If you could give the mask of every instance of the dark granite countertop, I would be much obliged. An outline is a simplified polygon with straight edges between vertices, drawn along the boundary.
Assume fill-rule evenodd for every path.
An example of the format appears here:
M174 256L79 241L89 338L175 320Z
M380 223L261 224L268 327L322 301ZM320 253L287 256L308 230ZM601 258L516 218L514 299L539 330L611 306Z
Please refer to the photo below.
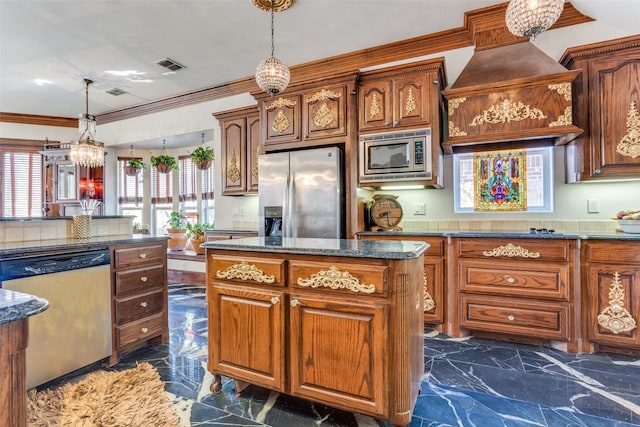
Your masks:
M449 230L443 230L441 231L388 231L378 232L366 231L355 233L359 236L389 235L392 236L412 236L425 237L429 236L448 237L468 237L491 238L521 238L544 239L596 240L619 240L640 241L640 234L636 233L610 232L582 232L578 233L572 232L536 233L513 231L471 231Z
M430 246L425 243L413 241L388 241L300 238L275 238L254 237L250 238L206 242L200 246L204 248L269 253L281 253L310 255L333 256L362 258L407 259L418 257Z
M0 259L5 258L26 255L31 255L38 252L53 251L77 251L92 250L98 248L102 248L110 245L159 241L168 240L169 236L131 235L114 235L110 236L95 237L87 239L55 239L0 243Z
M47 300L28 294L11 290L0 288L0 324L8 323L26 318L34 315L46 310L50 306Z

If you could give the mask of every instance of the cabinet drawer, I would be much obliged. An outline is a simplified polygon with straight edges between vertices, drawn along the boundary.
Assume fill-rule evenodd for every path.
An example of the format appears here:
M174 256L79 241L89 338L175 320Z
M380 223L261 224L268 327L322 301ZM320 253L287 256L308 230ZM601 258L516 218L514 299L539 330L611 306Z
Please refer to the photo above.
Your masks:
M459 261L460 275L460 290L464 292L485 293L514 296L525 296L569 300L568 288L569 278L568 267L556 264L544 264L538 263L534 266L530 264L523 265L516 262L503 262L487 263L486 261L462 259Z
M120 348L124 346L156 336L161 335L163 331L164 315L164 311L150 316L121 326L117 326L116 330L117 334L117 348Z
M164 307L164 291L160 289L156 291L130 297L116 299L115 304L115 315L117 324L121 324L142 318L162 311Z
M387 265L337 263L302 261L293 260L289 262L289 283L291 287L301 289L314 289L353 294L357 293L364 294L386 294L389 286L388 269ZM420 277L420 284L424 278Z
M116 269L129 266L133 266L150 263L162 263L164 258L166 257L166 247L163 245L149 245L145 246L141 246L115 249L114 254L114 265Z
M479 258L487 260L504 259L525 261L530 260L537 262L543 261L568 262L571 258L571 248L575 243L566 240L544 239L486 239L456 239L456 252L459 257L470 257Z
M236 257L220 255L212 255L211 261L212 273L215 280L223 280L242 283L259 283L267 285L284 286L284 268L285 262L283 259L257 258L241 256Z
M462 295L460 300L462 304L462 317L461 326L469 329L500 332L511 334L551 339L568 340L568 318L569 308L567 304L558 304L539 302L526 302L513 298L491 298L473 297Z
M116 296L119 296L143 290L149 290L152 288L163 287L165 283L165 278L164 267L160 265L152 267L134 269L125 271L119 271L115 273L115 288Z
M640 245L636 242L625 243L621 241L604 241L600 242L585 242L585 253L587 261L625 263L640 263Z

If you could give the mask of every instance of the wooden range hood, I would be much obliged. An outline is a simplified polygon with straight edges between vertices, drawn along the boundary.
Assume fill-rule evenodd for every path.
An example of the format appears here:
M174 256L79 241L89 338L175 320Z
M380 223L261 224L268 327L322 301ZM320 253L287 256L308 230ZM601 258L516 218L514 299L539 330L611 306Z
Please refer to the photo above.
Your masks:
M579 136L583 131L573 124L572 107L572 83L580 73L580 70L568 70L543 52L527 39L514 36L508 31L504 22L504 10L501 5L491 10L471 28L476 46L474 54L450 89L442 91L448 105L447 122L448 135L442 144L445 153L463 152L546 145L564 145ZM555 27L575 24L592 20L575 9L568 1L563 14Z

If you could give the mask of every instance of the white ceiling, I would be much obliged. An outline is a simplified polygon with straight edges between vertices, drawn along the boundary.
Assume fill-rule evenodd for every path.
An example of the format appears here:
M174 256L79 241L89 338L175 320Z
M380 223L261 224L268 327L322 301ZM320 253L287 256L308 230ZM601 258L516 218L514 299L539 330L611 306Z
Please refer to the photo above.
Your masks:
M89 113L98 114L190 92L253 75L257 63L270 54L270 15L245 0L0 0L0 111L5 112L68 117L75 117L84 111L84 78L95 80L89 91ZM291 8L275 15L276 56L290 66L400 40L462 26L464 12L499 3L494 0L296 0ZM599 20L610 21L611 25L628 25L630 33L637 32L640 0L573 0L573 4L582 12ZM162 75L167 70L154 63L167 56L187 67L173 75ZM109 70L116 71L133 70L143 73L152 83L137 82L109 74ZM105 91L117 87L129 93L119 96L107 95ZM52 83L38 87L33 79L46 79Z

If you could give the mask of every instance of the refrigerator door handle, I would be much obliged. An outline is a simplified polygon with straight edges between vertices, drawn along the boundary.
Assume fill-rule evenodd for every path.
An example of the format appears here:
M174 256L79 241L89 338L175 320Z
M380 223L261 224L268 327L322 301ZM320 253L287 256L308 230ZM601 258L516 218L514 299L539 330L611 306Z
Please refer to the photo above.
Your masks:
M291 177L289 185L290 187L288 197L289 197L288 202L289 210L288 214L289 220L289 226L290 228L287 237L297 238L297 223L298 219L296 201L295 172L290 172Z
M290 231L289 232L290 224L290 173L291 172L287 171L286 183L285 186L283 206L282 219L282 237L289 237Z

